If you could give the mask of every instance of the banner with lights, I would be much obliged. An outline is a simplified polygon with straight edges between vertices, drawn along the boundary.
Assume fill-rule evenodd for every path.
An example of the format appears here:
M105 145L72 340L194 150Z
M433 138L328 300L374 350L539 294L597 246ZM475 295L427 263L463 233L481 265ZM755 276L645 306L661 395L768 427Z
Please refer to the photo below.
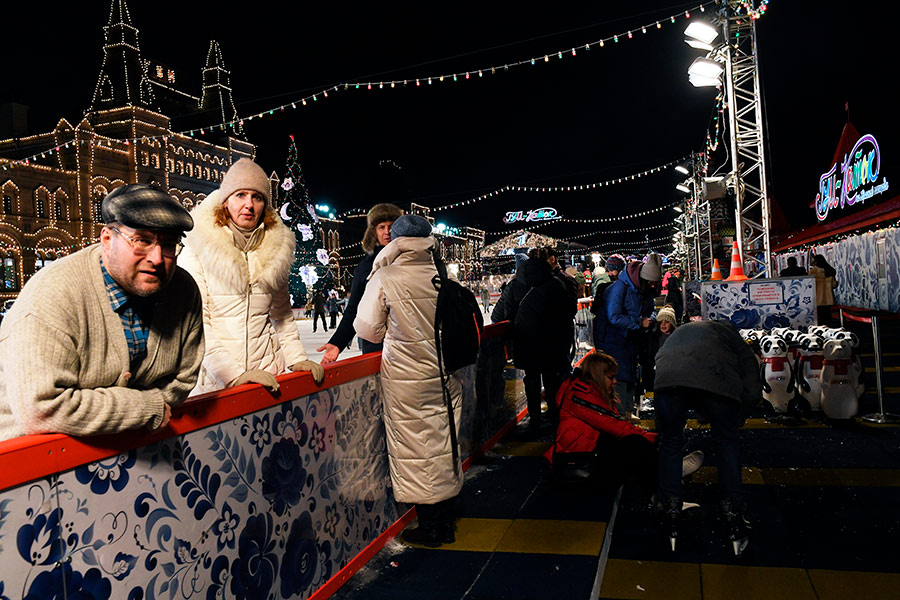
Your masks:
M834 163L829 171L820 176L819 189L815 202L815 208L818 221L824 221L832 209L849 207L867 200L883 193L889 189L889 183L885 177L879 178L882 165L879 146L874 135L863 135L856 143L850 153L845 155L838 173L838 163Z
M533 222L554 220L560 218L557 209L550 207L545 207L528 211L511 211L506 213L503 222L509 224L520 222Z

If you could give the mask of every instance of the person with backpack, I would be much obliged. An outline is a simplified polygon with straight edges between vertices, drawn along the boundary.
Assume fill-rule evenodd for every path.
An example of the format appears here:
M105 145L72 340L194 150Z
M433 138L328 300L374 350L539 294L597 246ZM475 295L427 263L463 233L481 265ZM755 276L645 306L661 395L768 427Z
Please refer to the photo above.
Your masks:
M515 351L514 361L516 368L524 370L524 382L529 414L529 427L533 435L537 432L543 421L541 410L541 392L542 384L548 407L549 422L556 421L554 399L562 382L571 372L569 353L574 337L574 317L577 310L577 302L563 282L554 275L545 248L533 248L525 265L525 283L530 288L521 301L514 321L513 336Z
M440 277L433 254L438 251L430 223L418 215L403 215L392 224L391 240L376 257L353 324L359 336L376 344L383 341L381 379L387 446L393 493L397 501L415 504L418 516L418 527L404 531L402 538L408 542L433 547L455 541L455 518L453 502L463 485L463 474L458 452L454 445L461 416L462 388L459 380L452 372L443 378L435 332L435 319L438 303ZM481 314L476 301L475 312Z

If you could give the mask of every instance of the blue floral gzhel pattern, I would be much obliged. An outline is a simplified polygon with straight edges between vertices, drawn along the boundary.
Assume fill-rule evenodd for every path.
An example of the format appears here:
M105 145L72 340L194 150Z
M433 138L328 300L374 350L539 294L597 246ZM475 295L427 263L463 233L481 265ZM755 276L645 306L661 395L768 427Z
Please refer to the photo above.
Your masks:
M762 328L769 329L773 327L788 326L796 328L815 324L815 289L814 278L806 278L766 280L766 284L780 289L783 302L767 304L755 303L751 301L750 289L751 285L759 285L759 281L715 282L704 282L701 286L701 312L703 319L720 320L730 320L737 328Z
M195 600L307 598L398 518L399 510L392 497L385 450L378 376L372 375L199 431L170 439L0 493L0 598L57 599ZM464 405L461 441L465 453L479 442L468 438L474 415L464 404L474 405L474 368L463 372Z

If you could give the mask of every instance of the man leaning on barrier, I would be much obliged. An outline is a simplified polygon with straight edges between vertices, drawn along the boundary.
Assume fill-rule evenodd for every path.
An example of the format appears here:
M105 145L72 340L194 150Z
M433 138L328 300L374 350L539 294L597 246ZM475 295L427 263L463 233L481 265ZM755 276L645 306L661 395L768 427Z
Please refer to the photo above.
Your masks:
M182 235L193 227L192 217L174 198L146 184L127 184L116 189L103 199L100 210L105 223L97 243L42 269L30 279L0 327L0 441L25 434L56 432L79 436L114 433L139 428L158 429L169 423L170 407L182 403L195 384L204 349L200 292L190 275L176 266Z

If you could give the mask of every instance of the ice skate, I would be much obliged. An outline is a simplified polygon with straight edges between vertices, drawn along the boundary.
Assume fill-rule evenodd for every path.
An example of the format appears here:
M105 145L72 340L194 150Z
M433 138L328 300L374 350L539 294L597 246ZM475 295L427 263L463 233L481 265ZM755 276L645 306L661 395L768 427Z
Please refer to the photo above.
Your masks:
M748 546L749 542L749 536L751 529L750 523L743 511L736 509L730 501L722 501L722 508L729 536L735 556L740 556Z
M704 452L697 450L683 457L682 472L682 478L689 476L698 470L704 462Z
M677 499L671 498L664 501L657 498L654 503L654 508L658 513L661 528L664 534L667 538L671 549L674 552L676 548L682 506L682 502Z

